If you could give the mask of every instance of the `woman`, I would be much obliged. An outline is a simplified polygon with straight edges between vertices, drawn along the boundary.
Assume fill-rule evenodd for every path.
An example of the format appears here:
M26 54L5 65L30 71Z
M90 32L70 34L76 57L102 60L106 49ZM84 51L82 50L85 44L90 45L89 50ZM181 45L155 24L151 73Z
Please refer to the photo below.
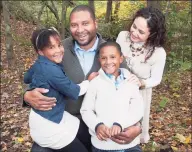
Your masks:
M144 115L142 123L142 128L143 126L142 133L140 139L141 143L146 143L150 140L149 131L149 122L150 108L152 93L152 88L160 84L162 77L165 64L166 57L166 53L163 47L165 40L165 35L166 31L165 24L165 17L158 9L150 7L146 7L148 8L143 8L137 11L132 21L131 26L128 31L124 31L120 32L116 40L120 45L127 62L127 64L131 72L137 76L140 84L140 92L142 95L144 102Z

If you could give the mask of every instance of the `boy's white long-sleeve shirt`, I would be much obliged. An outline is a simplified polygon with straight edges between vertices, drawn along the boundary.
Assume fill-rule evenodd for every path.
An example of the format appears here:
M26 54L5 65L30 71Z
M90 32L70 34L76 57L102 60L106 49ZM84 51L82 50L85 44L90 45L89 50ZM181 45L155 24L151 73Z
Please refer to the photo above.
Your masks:
M130 148L138 144L139 144L139 139L137 136L131 143L123 145L118 144L109 139L106 141L100 141L97 137L95 132L95 128L98 123L103 123L110 128L114 122L119 123L123 129L133 125L139 121L143 116L143 111L144 111L142 98L139 92L139 87L134 84L128 82L128 80L130 73L127 69L121 69L124 74L125 80L121 82L117 89L112 80L108 78L102 69L99 70L99 75L94 79L90 83L90 85L88 90L83 101L80 111L83 119L89 128L90 133L92 136L92 143L96 148L108 150L114 150L125 149Z

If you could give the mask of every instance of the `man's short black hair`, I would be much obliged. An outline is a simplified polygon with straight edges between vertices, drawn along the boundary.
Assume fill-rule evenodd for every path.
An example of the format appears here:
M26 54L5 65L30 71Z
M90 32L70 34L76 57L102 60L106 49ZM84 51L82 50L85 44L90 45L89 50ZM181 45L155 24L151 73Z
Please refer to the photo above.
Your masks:
M120 45L116 42L114 41L107 41L103 43L99 46L98 51L99 55L100 54L100 50L105 47L108 46L112 46L116 48L120 54L121 57L123 55L121 49Z
M71 17L71 16L74 12L85 11L89 12L92 19L95 20L96 19L95 14L92 8L87 5L79 5L74 8L73 9L70 14L70 19Z

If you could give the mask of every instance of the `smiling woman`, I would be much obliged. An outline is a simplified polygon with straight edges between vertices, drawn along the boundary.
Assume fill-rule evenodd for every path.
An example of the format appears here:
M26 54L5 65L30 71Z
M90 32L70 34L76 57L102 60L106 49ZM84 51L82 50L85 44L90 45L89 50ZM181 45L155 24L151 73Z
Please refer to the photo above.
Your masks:
M163 47L165 40L165 34L166 30L165 25L165 18L163 14L157 9L150 7L145 8L140 9L142 10L137 11L132 21L131 26L127 31L120 32L116 40L120 45L122 49L123 54L126 58L127 64L131 72L137 76L140 84L140 92L143 97L144 101L144 110L145 110L143 119L142 124L143 127L141 137L141 143L146 143L150 140L149 131L149 120L150 108L152 93L152 88L158 85L161 81L165 64L166 57L166 53Z

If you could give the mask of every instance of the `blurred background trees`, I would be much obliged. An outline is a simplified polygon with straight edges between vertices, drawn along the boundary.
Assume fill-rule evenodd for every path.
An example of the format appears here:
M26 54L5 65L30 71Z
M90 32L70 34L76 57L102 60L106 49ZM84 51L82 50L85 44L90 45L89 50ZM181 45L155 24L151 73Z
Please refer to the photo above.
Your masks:
M167 33L167 42L165 48L168 53L167 60L166 71L172 71L178 69L188 70L191 69L191 1L178 1L174 0L170 1L151 1L147 0L143 1L120 1L116 0L98 1L89 0L85 1L81 1L69 0L70 1L60 0L56 1L50 0L48 1L43 0L39 1L3 1L0 6L3 10L2 16L3 15L6 26L7 39L6 43L7 49L7 56L10 61L14 57L11 47L12 39L16 41L18 40L17 35L10 29L9 20L21 20L29 23L30 24L35 24L37 28L44 27L49 27L53 26L57 28L60 32L63 39L70 35L69 28L69 15L73 7L80 4L86 4L90 6L95 10L96 16L98 20L99 26L98 30L106 40L110 39L115 40L119 32L126 29L130 22L134 13L139 9L146 6L151 6L156 7L162 11L166 15Z

